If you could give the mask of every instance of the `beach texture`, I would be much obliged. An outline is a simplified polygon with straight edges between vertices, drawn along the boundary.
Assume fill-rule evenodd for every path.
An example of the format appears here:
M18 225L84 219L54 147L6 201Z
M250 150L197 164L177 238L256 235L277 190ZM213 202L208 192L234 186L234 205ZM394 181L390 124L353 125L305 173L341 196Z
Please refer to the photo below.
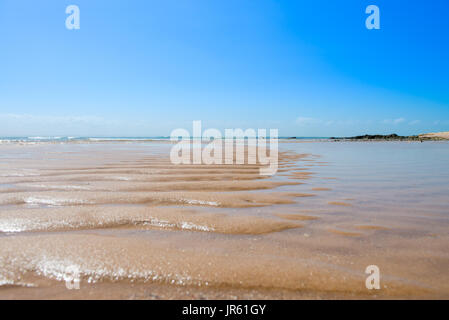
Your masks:
M449 225L445 197L429 200L436 205L426 211L405 201L376 208L376 198L363 192L365 181L359 181L359 191L353 192L341 182L343 174L331 176L333 159L325 158L319 153L305 152L290 143L281 144L278 173L272 177L259 175L260 165L173 165L168 158L170 143L104 143L0 145L2 156L0 167L0 298L5 299L73 299L239 299L270 298L279 299L400 298L449 298ZM365 285L365 267L378 264L382 273L381 290L368 290ZM66 288L67 271L75 267L80 277L80 290L70 290Z

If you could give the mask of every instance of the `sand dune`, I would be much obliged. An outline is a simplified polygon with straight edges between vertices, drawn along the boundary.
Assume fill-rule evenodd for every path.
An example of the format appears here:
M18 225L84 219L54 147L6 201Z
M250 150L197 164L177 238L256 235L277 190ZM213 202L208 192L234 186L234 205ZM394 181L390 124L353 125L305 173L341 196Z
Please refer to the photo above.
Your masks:
M449 139L449 131L445 131L447 132L442 132L430 133L418 135L421 137L430 138L434 138Z

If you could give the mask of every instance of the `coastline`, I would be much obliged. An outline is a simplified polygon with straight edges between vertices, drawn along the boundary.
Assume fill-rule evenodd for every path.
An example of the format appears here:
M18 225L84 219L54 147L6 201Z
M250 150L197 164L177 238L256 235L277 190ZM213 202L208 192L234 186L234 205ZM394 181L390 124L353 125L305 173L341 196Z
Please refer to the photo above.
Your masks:
M38 137L40 136L30 136L28 137L0 137L0 144L29 144L52 143L136 143L140 142L144 143L149 142L176 143L175 141L171 141L170 137L166 136L150 137L84 137L62 136ZM449 140L449 131L444 132L428 133L406 136L402 136L395 134L382 135L378 134L371 135L369 134L347 137L298 137L294 136L288 137L279 137L278 140L284 142L332 141L336 142L341 141L417 141L421 142L428 141L445 141ZM208 142L208 140L203 140L204 142Z
M348 137L332 137L328 139L335 141L417 141L421 142L428 141L445 141L449 140L449 132L440 132L438 133L431 133L415 135L407 136L401 136L396 134L380 135L369 135L367 134L358 136Z

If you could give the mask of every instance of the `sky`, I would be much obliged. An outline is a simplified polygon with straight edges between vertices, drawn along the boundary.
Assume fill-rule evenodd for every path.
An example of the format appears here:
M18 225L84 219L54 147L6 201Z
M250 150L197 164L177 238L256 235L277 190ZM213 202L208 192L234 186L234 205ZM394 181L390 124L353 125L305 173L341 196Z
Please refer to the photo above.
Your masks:
M156 1L50 0L44 1L0 0L0 136L131 136L136 137L167 136L176 128L192 129L192 120L201 120L204 128L252 128L279 129L279 136L323 137L397 133L405 135L449 130L449 0L415 1L389 0L302 1L275 0L172 0ZM380 30L368 30L365 25L367 5L378 5L380 12ZM77 5L80 10L80 30L66 29L67 5Z

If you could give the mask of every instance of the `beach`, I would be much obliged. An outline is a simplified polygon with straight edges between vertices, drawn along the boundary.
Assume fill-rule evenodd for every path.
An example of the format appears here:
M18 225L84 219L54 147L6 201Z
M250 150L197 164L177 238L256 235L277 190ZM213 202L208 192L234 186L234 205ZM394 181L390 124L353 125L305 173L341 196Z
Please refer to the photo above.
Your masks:
M0 299L415 299L449 299L449 186L448 141L408 142L347 142L283 140L279 142L279 167L275 176L260 175L260 164L171 164L169 156L173 144L168 141L65 141L56 141L0 143ZM381 277L379 290L367 290L365 269L371 265L379 266ZM74 267L79 275L79 289L67 289L67 271Z

